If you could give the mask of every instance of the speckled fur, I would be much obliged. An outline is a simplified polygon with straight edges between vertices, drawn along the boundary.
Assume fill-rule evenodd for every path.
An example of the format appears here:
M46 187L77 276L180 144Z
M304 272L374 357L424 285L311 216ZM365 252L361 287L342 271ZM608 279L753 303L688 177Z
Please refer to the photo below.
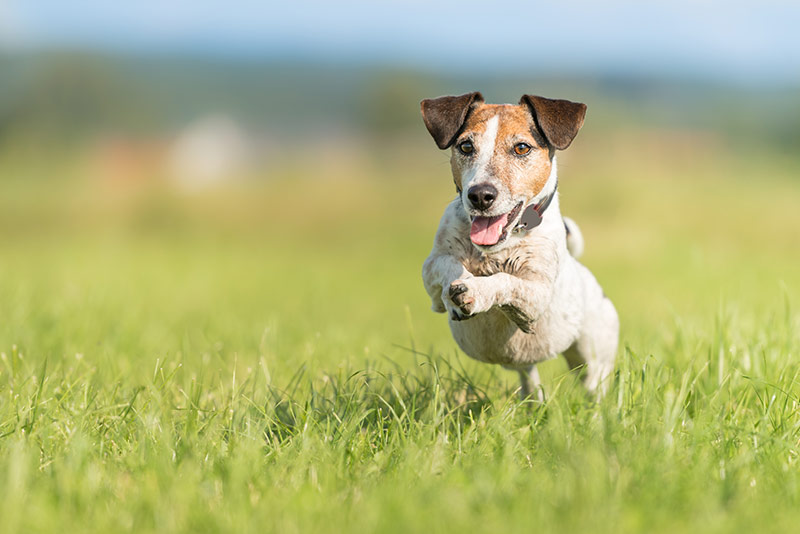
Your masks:
M615 308L589 270L577 261L568 251L567 236L556 193L539 226L525 233L511 233L501 246L487 250L472 243L470 239L470 218L461 194L447 206L435 238L433 250L423 265L423 280L434 311L447 314L454 339L465 353L475 359L518 371L521 377L521 394L544 398L535 364L564 353L570 368L585 367L582 377L588 390L602 394L607 386L617 350L619 324ZM537 173L547 172L544 179L540 176L532 176L523 181L513 178L519 169L502 173L504 161L517 162L504 156L490 158L491 179L499 174L502 178L493 182L506 189L500 193L516 199L520 193L531 203L556 188L556 161L536 161ZM486 170L454 168L456 183L468 172L473 178ZM487 117L475 112L478 124L485 125ZM483 115L492 116L505 108L496 107ZM461 136L475 136L468 124ZM506 124L499 131L514 129Z

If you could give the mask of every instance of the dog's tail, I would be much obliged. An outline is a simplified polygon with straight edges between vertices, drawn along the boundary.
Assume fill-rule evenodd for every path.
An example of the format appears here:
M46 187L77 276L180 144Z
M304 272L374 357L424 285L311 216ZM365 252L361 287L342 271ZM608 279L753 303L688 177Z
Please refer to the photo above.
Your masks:
M581 232L578 226L571 218L564 216L563 219L564 225L566 229L566 238L568 250L573 257L577 259L581 256L584 250L584 240Z

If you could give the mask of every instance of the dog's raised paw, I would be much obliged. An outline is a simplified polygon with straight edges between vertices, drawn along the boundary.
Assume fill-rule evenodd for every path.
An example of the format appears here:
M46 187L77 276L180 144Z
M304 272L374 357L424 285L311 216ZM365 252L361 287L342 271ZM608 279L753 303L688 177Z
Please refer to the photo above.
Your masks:
M458 280L452 282L449 289L449 294L451 299L455 299L457 296L467 292L467 286L462 282Z
M453 281L449 288L449 295L450 299L457 308L457 313L451 313L451 318L454 320L462 320L473 314L474 309L475 299L469 294L467 285L460 280Z

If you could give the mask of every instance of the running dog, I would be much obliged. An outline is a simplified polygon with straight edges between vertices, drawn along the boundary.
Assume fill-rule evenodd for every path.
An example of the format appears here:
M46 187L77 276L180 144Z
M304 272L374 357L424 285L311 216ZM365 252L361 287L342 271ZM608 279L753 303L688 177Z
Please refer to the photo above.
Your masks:
M583 250L583 239L576 223L560 214L555 151L567 149L583 124L586 105L525 94L517 105L486 104L480 92L473 93L422 100L421 109L424 123L439 148L451 150L451 167L457 195L446 208L435 237L433 249L423 266L423 281L435 312L447 313L452 334L461 349L472 358L519 372L521 379L521 396L545 400L536 364L563 354L571 370L583 367L582 380L588 390L600 396L606 391L613 368L618 344L619 321L616 310L590 271L576 260Z

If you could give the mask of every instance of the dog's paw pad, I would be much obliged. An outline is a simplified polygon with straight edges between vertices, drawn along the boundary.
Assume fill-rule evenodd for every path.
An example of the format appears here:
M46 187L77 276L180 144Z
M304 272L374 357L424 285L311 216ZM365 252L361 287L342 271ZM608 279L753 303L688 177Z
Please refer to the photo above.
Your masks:
M462 281L458 280L450 284L449 293L450 299L457 308L460 316L459 318L453 320L462 320L468 318L468 316L472 315L475 300L468 291L468 287Z
M449 292L450 298L453 299L468 291L466 285L459 281L455 281L450 285Z

